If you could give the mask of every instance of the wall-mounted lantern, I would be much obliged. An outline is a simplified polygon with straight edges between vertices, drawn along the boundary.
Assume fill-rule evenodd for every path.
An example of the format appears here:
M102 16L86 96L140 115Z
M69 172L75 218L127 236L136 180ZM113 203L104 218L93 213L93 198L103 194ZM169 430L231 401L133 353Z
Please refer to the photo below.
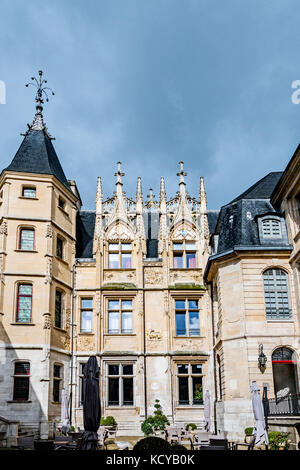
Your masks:
M267 358L263 351L263 345L261 344L260 343L259 347L258 364L260 369L264 369L266 366Z

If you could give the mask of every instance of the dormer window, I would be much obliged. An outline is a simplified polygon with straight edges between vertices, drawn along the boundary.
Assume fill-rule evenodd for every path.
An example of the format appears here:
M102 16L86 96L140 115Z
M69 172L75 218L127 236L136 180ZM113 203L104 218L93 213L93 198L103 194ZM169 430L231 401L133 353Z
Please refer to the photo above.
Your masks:
M109 269L130 269L132 266L132 244L129 242L117 242L115 243L109 243L109 247L108 262Z
M178 269L185 268L196 268L196 247L195 242L188 241L184 240L183 242L173 242L173 267Z
M263 238L280 238L282 237L281 224L280 220L278 220L269 218L267 219L262 220L262 232Z
M26 198L36 198L36 188L34 187L29 187L23 186L22 192L22 196Z

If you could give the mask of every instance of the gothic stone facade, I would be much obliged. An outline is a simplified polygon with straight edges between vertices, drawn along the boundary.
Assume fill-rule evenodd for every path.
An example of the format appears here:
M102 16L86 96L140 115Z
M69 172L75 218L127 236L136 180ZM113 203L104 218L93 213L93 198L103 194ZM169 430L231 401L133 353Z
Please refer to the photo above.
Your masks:
M281 175L272 173L220 211L207 211L203 177L200 181L198 198L192 197L187 191L182 161L179 170L179 190L175 197L167 199L164 178L160 181L160 194L157 202L151 190L147 199L143 198L141 178L137 180L136 196L134 200L126 196L123 187L124 175L118 162L114 194L104 200L100 176L97 183L95 211L83 211L76 183L66 179L40 111L37 107L37 114L11 164L1 172L0 183L0 415L8 419L18 419L23 429L38 429L45 437L52 422L60 423L60 403L62 387L72 394L72 423L83 428L81 370L91 354L97 356L101 370L100 391L103 415L114 415L120 434L141 434L140 426L146 415L152 413L155 400L159 399L165 414L174 423L194 422L199 426L204 425L203 394L208 389L211 394L211 428L228 431L231 438L242 438L245 427L253 424L250 396L251 381L255 379L260 386L267 382L272 396L283 388L275 382L272 352L288 347L298 368L299 338L299 291L295 287L293 269L297 271L299 287L299 264L293 268L292 246L282 213L271 204L270 197ZM270 283L277 274L283 284L281 299L266 288L266 271ZM257 364L258 348L262 343L267 357L267 366L262 373ZM298 380L295 376L293 393L298 391ZM299 215L295 236L299 238Z

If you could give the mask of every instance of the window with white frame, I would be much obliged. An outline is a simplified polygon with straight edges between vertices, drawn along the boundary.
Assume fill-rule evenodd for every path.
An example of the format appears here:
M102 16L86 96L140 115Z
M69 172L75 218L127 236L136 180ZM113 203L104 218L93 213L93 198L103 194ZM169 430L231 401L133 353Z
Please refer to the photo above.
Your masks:
M108 406L133 406L134 400L134 396L133 383L134 379L133 370L133 364L125 363L114 363L112 364L107 364L107 376L108 402Z
M181 242L173 242L173 267L178 269L183 268L196 268L196 246L195 242L185 240Z
M133 332L132 321L132 299L108 299L108 333L113 334L130 334Z
M262 231L263 238L282 238L281 221L276 219L270 218L261 221Z
M178 391L178 405L199 405L203 404L203 368L202 364L198 363L181 363L176 365L176 376Z
M91 298L81 298L81 326L80 331L85 333L89 333L92 332L92 326L93 306L93 299Z
M132 266L132 244L129 242L123 242L119 242L109 243L108 251L109 249L108 258L108 265L109 269L130 269Z
M267 319L286 318L291 317L291 311L289 297L288 281L288 277L287 273L283 270L278 268L272 268L264 271L263 276L264 291L265 299L266 313Z
M187 298L183 299L175 299L175 310L176 332L176 336L199 336L200 334L199 306L199 302L198 299L190 299Z

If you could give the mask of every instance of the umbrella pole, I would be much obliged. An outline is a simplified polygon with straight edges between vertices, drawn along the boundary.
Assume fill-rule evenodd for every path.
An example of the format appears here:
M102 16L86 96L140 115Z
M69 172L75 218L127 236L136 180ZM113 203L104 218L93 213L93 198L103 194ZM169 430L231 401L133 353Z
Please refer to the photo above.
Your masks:
M266 432L268 436L268 409L269 409L268 405L268 401L267 390L268 390L266 386L264 386L263 389L263 406L264 410L265 422ZM268 445L266 445L266 450L268 450Z

